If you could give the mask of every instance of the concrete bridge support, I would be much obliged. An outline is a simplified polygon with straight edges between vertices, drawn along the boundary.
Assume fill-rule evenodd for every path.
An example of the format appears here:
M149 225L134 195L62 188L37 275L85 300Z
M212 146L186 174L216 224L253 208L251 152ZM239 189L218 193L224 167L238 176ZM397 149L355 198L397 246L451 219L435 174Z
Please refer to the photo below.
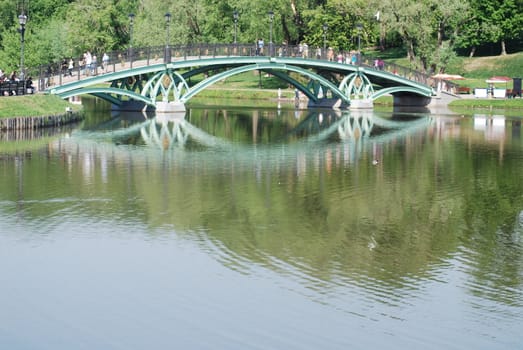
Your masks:
M433 100L429 97L418 95L400 95L394 94L393 97L393 102L394 106L411 107L424 107L430 104L431 100Z

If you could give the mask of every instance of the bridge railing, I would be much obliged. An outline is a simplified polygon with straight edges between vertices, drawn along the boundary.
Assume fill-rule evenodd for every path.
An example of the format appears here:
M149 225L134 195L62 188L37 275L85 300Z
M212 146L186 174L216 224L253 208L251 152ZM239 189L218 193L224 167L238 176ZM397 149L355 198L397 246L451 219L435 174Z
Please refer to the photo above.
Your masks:
M366 67L378 70L385 71L409 80L424 84L429 85L430 76L422 72L403 66L394 63L388 62L383 61L376 57L368 56L361 56L361 65Z
M438 79L432 78L431 74L426 73L390 62L384 61L377 57L367 56L362 56L360 65L370 68L385 71L409 80L429 86L437 90L443 90L454 93L456 92L459 85L454 83L451 81L443 79Z
M293 45L265 43L262 49L255 44L198 44L166 46L140 47L131 47L125 50L106 52L109 59L106 63L102 61L103 53L98 53L96 62L89 67L82 64L82 58L73 58L74 62L73 68L69 69L68 59L27 70L34 77L38 77L37 89L41 91L53 86L58 86L73 81L77 81L89 76L93 76L128 69L175 61L211 57L250 56L262 56L289 57L321 60L362 66L373 69L381 70L423 84L435 87L436 82L428 74L403 66L384 61L378 58L359 54L354 51L344 51L336 52L330 48L325 51L321 48L304 45ZM443 81L448 88L454 88L455 84L449 81Z

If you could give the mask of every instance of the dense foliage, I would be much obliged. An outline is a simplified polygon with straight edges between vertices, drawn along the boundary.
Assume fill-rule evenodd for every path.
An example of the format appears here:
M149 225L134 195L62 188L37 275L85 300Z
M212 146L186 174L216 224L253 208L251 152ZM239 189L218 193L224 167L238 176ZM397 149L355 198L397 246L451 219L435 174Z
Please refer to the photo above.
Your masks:
M25 34L25 66L35 66L73 56L78 57L86 50L97 52L123 49L129 46L132 32L132 45L136 47L163 45L169 32L169 43L174 44L233 42L235 28L232 13L238 10L237 37L239 43L254 43L260 36L269 42L269 28L273 27L273 42L294 44L305 42L314 47L323 47L325 37L327 45L337 50L356 50L360 39L361 48L402 47L413 66L421 70L444 71L458 53L470 55L480 52L503 54L519 50L523 42L523 0L394 0L275 0L271 1L229 0L100 0L22 0L17 4L12 1L0 0L0 14L3 20L0 24L0 68L6 71L19 69L21 48L18 15L24 12L28 17ZM168 12L172 14L168 29L164 15ZM275 15L271 26L268 14L272 9ZM135 14L132 26L129 17L131 13ZM329 26L324 33L324 24Z

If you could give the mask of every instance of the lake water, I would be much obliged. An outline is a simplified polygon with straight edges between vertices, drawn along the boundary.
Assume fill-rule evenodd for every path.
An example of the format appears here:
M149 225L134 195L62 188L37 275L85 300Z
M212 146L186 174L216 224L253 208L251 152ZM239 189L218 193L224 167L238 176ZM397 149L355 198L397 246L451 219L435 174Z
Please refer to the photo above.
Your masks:
M87 118L82 124L39 133L0 134L0 348L5 349L405 349L523 349L523 141L520 118L489 112L463 115L387 112L345 112L280 109L191 108L184 116L159 116L111 113L102 102L86 104Z

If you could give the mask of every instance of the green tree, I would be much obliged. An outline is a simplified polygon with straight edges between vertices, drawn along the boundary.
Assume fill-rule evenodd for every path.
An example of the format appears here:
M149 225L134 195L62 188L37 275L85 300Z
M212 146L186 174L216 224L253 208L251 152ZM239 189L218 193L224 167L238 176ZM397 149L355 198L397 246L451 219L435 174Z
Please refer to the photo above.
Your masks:
M38 25L52 20L58 17L62 18L67 15L67 11L69 4L73 1L67 0L31 0L28 4L27 14L31 23L34 23Z
M102 52L108 50L114 50L126 46L129 38L128 27L128 14L133 10L128 1L115 2L111 0L99 0L95 2L88 0L78 0L71 4L66 12L68 13L64 25L64 29L67 33L67 45L77 54L85 50L90 50L96 52Z
M477 8L480 2L472 2L470 10L471 14L466 23L461 29L459 35L456 39L456 47L470 50L469 56L473 57L478 46L485 42L489 42L491 36L490 32L492 29L486 23L480 15Z
M0 60L1 64L0 69L6 73L10 72L14 70L19 71L20 69L20 59L21 55L20 42L20 34L14 29L3 32L2 37L3 50L0 51Z
M169 44L184 44L188 42L190 36L187 24L187 9L190 5L187 0L177 1L142 0L140 4L136 11L136 15L134 37L134 46L141 46L145 47L152 46L160 46L166 44L167 26L169 24ZM166 12L171 14L171 21L167 24L165 16ZM195 10L199 8L198 0L196 0L191 3Z
M500 43L501 55L507 55L506 45L506 41L517 38L522 33L523 19L523 2L520 0L499 0L497 1L484 1L490 5L488 10L492 10L492 24L495 29L495 41Z
M28 16L25 49L28 65L37 65L61 58L80 55L85 49L97 52L126 49L129 45L130 33L129 13L135 13L133 47L163 46L167 39L167 25L164 15L168 12L172 14L169 30L169 44L228 43L233 42L234 28L232 13L235 9L240 13L236 36L239 43L252 43L261 36L268 43L270 39L270 22L268 12L273 10L272 35L273 42L278 44L284 41L291 45L305 41L311 46L323 47L323 23L328 25L327 44L338 50L354 50L360 38L362 48L378 44L382 49L388 44L403 46L414 68L441 71L455 58L455 48L468 48L472 56L477 46L499 43L501 55L507 53L506 43L521 42L523 21L523 0L485 0L480 2L456 0L301 0L252 1L248 0L137 0L101 0L94 2L87 0L31 0L25 10ZM2 68L16 68L19 62L20 42L17 18L21 10L13 1L0 0L0 56ZM379 12L379 23L374 15ZM356 28L361 23L361 32Z
M520 0L486 0L479 2L470 1L471 14L466 24L463 28L457 45L462 48L468 48L470 51L469 57L474 57L477 47L490 43L499 43L501 56L507 54L506 42L514 39L521 38L522 33L521 28L523 25L523 2Z
M326 38L327 40L327 46L332 47L337 50L352 50L358 48L358 40L363 48L369 44L373 44L378 36L378 32L375 19L376 9L374 6L369 6L368 1L356 0L343 1L341 0L328 0L321 6L307 9L304 13L305 31L304 38L308 43L319 47L323 46L323 23L328 26Z
M454 46L459 36L461 27L465 25L468 12L468 4L459 0L427 0L420 2L412 0L386 0L381 2L380 9L380 21L384 31L397 33L401 38L407 52L407 56L414 68L422 70L437 70L442 71L453 58Z
M9 0L0 0L0 18L2 18L2 21L0 21L0 45L0 49L6 45L2 41L3 33L13 28L18 25L16 19L17 14L17 10L16 6L14 2Z

